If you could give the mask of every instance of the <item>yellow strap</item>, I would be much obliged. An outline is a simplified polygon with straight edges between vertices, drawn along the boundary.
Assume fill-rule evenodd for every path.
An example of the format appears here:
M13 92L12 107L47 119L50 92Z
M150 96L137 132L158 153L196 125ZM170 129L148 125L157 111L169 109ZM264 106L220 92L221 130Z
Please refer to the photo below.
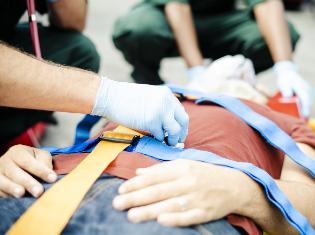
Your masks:
M100 141L93 151L76 167L73 171L58 182L49 190L40 197L20 218L11 228L7 233L9 235L55 235L60 234L72 216L87 192L93 184L106 168L116 157L119 153L129 145L124 143L116 143L105 141ZM139 133L130 129L120 126L113 131L118 132L122 132L130 134L135 134L139 135Z

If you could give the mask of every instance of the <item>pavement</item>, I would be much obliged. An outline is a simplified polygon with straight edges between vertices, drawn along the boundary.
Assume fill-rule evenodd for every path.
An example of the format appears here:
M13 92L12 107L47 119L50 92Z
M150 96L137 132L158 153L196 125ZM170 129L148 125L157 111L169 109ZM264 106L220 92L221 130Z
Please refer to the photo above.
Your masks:
M112 29L115 19L128 11L128 9L138 1L134 0L117 0L113 1L93 0L89 2L89 14L88 21L85 33L94 41L102 58L101 67L101 73L114 80L132 82L130 76L131 68L124 60L120 52L116 50L112 43L111 36ZM315 40L315 11L310 10L308 7L304 7L302 11L298 12L287 12L288 19L296 26L302 37L298 44L294 58L300 69L301 73L305 79L307 79L315 90L315 48L314 44ZM54 114L58 121L58 125L49 127L41 143L44 146L53 146L64 147L72 144L73 142L76 125L83 116L80 114L56 113ZM185 84L186 80L185 71L185 65L182 59L179 58L163 59L161 69L161 76L168 82L180 84ZM272 71L269 70L258 75L259 82L275 91L275 84ZM93 133L97 132L103 123L101 122L93 129ZM315 106L313 106L312 114L315 118Z

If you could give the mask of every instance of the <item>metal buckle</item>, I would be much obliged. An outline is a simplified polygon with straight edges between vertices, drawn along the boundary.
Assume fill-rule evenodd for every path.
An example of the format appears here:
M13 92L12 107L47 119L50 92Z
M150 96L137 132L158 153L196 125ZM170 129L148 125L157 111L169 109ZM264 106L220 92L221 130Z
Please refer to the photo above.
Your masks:
M140 139L140 135L131 134L123 133L118 132L106 131L100 137L101 140L113 142L118 143L122 143L131 144L135 141L139 140Z
M185 95L180 93L174 93L175 97L180 101L191 100L196 100L199 98L194 96L189 95Z
M182 101L186 100L186 98L183 94L179 93L173 93L176 98L180 101Z

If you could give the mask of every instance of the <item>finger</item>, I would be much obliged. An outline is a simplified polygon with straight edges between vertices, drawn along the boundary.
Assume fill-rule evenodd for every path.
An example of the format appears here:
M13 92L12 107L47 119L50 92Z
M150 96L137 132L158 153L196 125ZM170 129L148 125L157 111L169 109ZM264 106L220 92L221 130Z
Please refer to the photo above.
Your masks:
M301 104L301 110L304 117L308 117L310 113L311 105L311 99L310 94L309 96L307 89L306 91L303 89L296 89L296 94L298 97Z
M5 195L11 195L17 198L19 198L23 196L25 192L24 188L10 180L6 177L2 175L0 175L0 191Z
M4 198L9 197L9 195L5 193L0 190L0 198Z
M123 210L134 207L142 206L158 202L159 201L178 196L182 194L186 189L185 185L181 182L179 183L175 181L159 184L145 188L140 190L125 194L117 196L113 201L113 207L118 210Z
M7 171L5 172L5 176L9 178L10 180L23 187L30 193L35 197L36 197L40 196L43 192L44 190L42 185L31 176L19 167L13 163L10 163L14 166L9 166Z
M174 170L176 166L177 163L178 165L178 160L173 160L175 161L170 161L157 164L154 165L149 167L143 168L139 168L136 170L136 174L139 175L143 175L154 176L154 178L165 177L174 177L178 175L178 171Z
M177 122L174 117L174 113L170 113L164 118L163 123L163 128L168 134L168 142L171 146L175 146L178 142L181 129L180 125Z
M151 174L159 177L163 175L170 175L173 177L180 176L184 174L190 168L191 164L195 164L195 161L184 159L176 159L176 160L164 162L162 163L156 164L152 166L145 168L139 168L136 170L136 174L139 175L144 175Z
M41 150L42 149L33 148L35 157L39 162L41 162L50 169L53 169L52 158L51 154L47 151Z
M210 221L208 213L205 210L201 209L193 209L188 211L180 212L176 212L166 213L159 215L157 219L158 223L159 223L165 226L175 227L176 226L189 226L206 222Z
M134 177L122 184L118 190L119 193L122 194L131 192L157 184L172 180L176 178L176 175L170 172L171 173L161 174L157 177L156 173L151 173Z
M179 142L184 142L188 133L189 117L182 106L180 104L176 106L175 113L174 115L175 119L179 124L181 128L179 138Z
M162 126L155 126L157 127L153 127L151 131L150 129L150 133L158 140L162 142L164 139L164 132L162 128Z
M189 200L188 196L181 196L183 197L178 197L172 198L159 202L149 205L130 209L128 212L128 218L131 222L136 223L142 222L144 221L153 220L157 219L158 216L165 213L176 212L181 212L190 209L190 208L188 204ZM182 201L186 201L185 202L184 208L183 205Z
M48 160L44 160L40 161L35 158L47 158L47 153L43 152L44 153L40 152L40 156L36 156L36 153L34 148L29 149L31 150L25 152L17 157L13 159L16 164L17 165L21 168L30 173L46 181L51 183L56 181L57 177L56 173L51 169L44 163L41 161L50 161Z
M280 89L281 95L285 98L289 98L293 96L293 91L291 87L292 86L290 86L286 84L282 84L277 86L279 86L279 91Z
M301 104L301 111L304 117L309 117L311 108L310 101L309 99L308 101L308 97L303 96L299 96L302 98L300 98Z

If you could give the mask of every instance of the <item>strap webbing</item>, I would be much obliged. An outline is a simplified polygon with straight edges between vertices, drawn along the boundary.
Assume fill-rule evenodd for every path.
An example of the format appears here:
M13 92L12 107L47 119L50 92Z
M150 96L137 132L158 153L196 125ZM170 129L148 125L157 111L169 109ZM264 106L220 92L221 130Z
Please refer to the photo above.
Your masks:
M121 143L116 143L105 141L100 141L89 155L69 174L58 182L38 199L20 218L11 228L7 233L9 235L18 235L22 234L27 235L53 235L60 234L72 216L87 192L104 170L116 157L119 153L129 146L129 144ZM132 130L122 127L118 127L114 131L135 134L140 134Z
M184 88L172 86L171 89L173 92L188 96L200 97L195 103L200 104L207 102L211 102L221 106L231 112L237 116L254 129L258 131L263 138L271 145L277 149L280 150L292 159L296 163L305 169L311 175L315 178L315 161L310 158L303 153L299 148L293 139L273 122L267 118L257 113L238 99L230 96L221 95L213 94L208 94L188 90Z
M263 187L265 194L268 200L279 209L288 222L298 230L300 234L307 235L311 235L315 234L314 230L308 220L296 210L294 208L287 198L281 191L273 179L268 173L252 164L244 162L238 162L223 158L211 152L193 149L185 149L183 150L168 146L150 137L145 136L135 145L127 147L127 150L131 152L137 152L161 161L169 161L177 159L187 159L209 163L232 168L242 171ZM57 149L53 149L52 154L69 154L75 152L87 152L91 151L91 141L89 144L73 146L72 148ZM98 142L94 139L94 143Z
M266 196L269 201L278 208L289 223L296 228L299 233L305 235L314 235L315 231L309 221L294 208L287 198L278 187L274 180L268 173L252 164L243 162L238 162L223 158L213 153L205 151L193 149L179 149L168 146L150 137L144 136L135 147L133 151L152 157L158 160L169 161L179 159L188 159L233 168L243 172L263 187Z
M96 123L102 118L98 116L88 115L86 115L78 124L76 128L76 133L75 137L74 144L75 145L82 143L90 138L90 134L91 130Z
M196 160L233 168L242 171L254 180L263 186L266 195L269 201L279 209L287 220L293 226L302 234L315 234L313 229L308 220L295 210L286 197L280 190L270 175L261 169L251 164L232 161L218 156L210 152L202 151L194 149L188 149L182 150L169 147L150 137L143 137L134 148L133 151L141 153L163 161L181 158ZM314 177L315 168L313 161L303 154L293 140L275 124L266 118L256 113L240 101L231 97L212 95L190 91L180 88L173 88L173 92L196 97L203 97L196 102L199 103L210 101L222 106L237 115L249 125L260 133L268 142L288 155L294 161L303 167ZM39 220L42 225L42 216L36 217L28 216L26 222L23 226L19 225L23 219L33 207L39 207L40 213L35 214L45 215L45 210L50 211L48 205L44 203L40 206L35 206L48 194L49 196L51 189L45 195L26 212L12 229L14 231L15 227L19 228L18 232L32 231L30 230L25 230L27 223L35 225ZM94 140L68 148L56 150L51 148L52 154L80 152L88 152L92 150L94 145L97 144L96 148L87 158L91 158L92 153L100 148L105 142L97 143L100 140ZM60 213L69 215L61 221L58 222L63 224L51 234L57 234L61 232L89 188L109 163L106 163L95 177L94 175L94 180L89 180L89 186L86 186L83 193L76 200L76 205L72 209L65 212L64 208L57 213L60 218ZM84 178L90 171L96 171L96 165L101 163L97 162L89 168L87 167L90 164L84 164L81 171L86 171L79 175ZM74 184L76 187L63 187L63 189L71 192L79 187L81 192L81 185L69 180L68 185ZM52 194L51 200L58 204L59 198L64 196L65 192L60 190L57 195ZM101 148L97 153L99 154L104 151L108 156L113 152L109 149ZM36 231L28 234L43 234ZM116 152L114 159L123 148ZM119 132L125 132L130 133L125 130ZM130 146L128 150L133 150ZM44 230L46 235L48 230ZM89 171L84 170L88 168ZM79 166L79 168L85 160Z

